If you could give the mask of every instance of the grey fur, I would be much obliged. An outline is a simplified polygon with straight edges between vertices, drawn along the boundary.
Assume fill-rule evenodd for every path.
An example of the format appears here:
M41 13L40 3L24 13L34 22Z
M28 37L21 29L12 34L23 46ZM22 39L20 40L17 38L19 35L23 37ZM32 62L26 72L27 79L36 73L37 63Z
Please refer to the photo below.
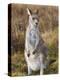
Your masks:
M43 69L46 68L47 62L48 57L47 59L48 52L48 49L46 45L45 44L45 43L42 38L39 31L39 29L38 20L39 22L38 17L36 14L31 14L28 8L27 10L29 17L29 24L26 31L25 45L25 58L27 63L28 69L28 74L29 76L32 72L33 69L33 71L40 70L40 74L43 74ZM28 56L27 57L27 55L28 55Z

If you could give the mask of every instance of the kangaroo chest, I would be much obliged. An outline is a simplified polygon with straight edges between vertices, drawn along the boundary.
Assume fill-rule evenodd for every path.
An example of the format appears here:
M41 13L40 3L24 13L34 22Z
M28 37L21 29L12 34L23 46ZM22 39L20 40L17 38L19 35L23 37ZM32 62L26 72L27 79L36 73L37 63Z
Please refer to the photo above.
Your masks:
M32 29L31 31L30 29L29 36L30 40L30 44L33 46L35 46L36 40L36 36L37 32L36 31Z
M30 43L29 44L33 47L35 47L35 42L36 44L38 34L38 30L36 29L31 29L29 32L29 41Z

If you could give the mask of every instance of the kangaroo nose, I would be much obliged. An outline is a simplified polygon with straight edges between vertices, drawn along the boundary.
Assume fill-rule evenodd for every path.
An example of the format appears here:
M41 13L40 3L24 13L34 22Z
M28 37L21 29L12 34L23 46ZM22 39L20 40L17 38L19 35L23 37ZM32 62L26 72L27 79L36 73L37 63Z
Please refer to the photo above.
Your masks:
M30 55L28 52L27 56L29 57Z
M38 25L38 22L36 22L36 25Z

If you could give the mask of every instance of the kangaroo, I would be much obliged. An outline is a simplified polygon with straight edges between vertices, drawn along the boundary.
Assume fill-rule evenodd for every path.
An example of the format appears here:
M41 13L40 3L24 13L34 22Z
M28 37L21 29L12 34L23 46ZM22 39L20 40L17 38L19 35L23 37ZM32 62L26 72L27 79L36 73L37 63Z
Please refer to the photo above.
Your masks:
M26 61L27 63L28 71L28 75L32 74L32 71L35 71L40 70L40 75L41 75L45 72L43 70L46 68L48 59L47 54L48 56L48 49L40 34L39 27L39 19L38 14L37 16L38 10L37 12L33 14L31 10L27 8L27 12L29 17L29 22L28 26L26 30L25 43L25 53L24 51Z

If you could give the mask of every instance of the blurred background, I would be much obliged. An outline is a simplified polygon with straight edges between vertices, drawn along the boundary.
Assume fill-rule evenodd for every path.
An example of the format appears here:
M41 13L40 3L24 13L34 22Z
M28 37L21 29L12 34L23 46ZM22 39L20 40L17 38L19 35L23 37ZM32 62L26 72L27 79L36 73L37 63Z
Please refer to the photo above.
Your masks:
M24 55L25 39L25 35L26 29L28 25L28 15L26 9L27 8L31 9L34 13L37 9L39 12L38 11L39 21L39 27L41 34L41 35L47 46L49 50L49 55L48 55L50 58L50 60L55 60L53 63L48 66L46 70L44 70L44 74L57 74L58 72L58 28L59 24L57 23L59 23L58 18L59 17L58 12L58 6L50 6L38 5L34 5L18 4L13 4L9 5L11 6L11 13L8 13L12 15L11 16L9 20L8 18L8 26L10 30L11 28L11 33L9 31L9 34L11 34L11 51L11 55L7 55L9 56L10 59L11 57L11 61L7 62L11 64L11 76L26 76L27 74L27 66ZM39 71L35 72L33 72L32 75L39 75ZM10 72L7 73L10 74ZM11 25L10 23L11 21Z

